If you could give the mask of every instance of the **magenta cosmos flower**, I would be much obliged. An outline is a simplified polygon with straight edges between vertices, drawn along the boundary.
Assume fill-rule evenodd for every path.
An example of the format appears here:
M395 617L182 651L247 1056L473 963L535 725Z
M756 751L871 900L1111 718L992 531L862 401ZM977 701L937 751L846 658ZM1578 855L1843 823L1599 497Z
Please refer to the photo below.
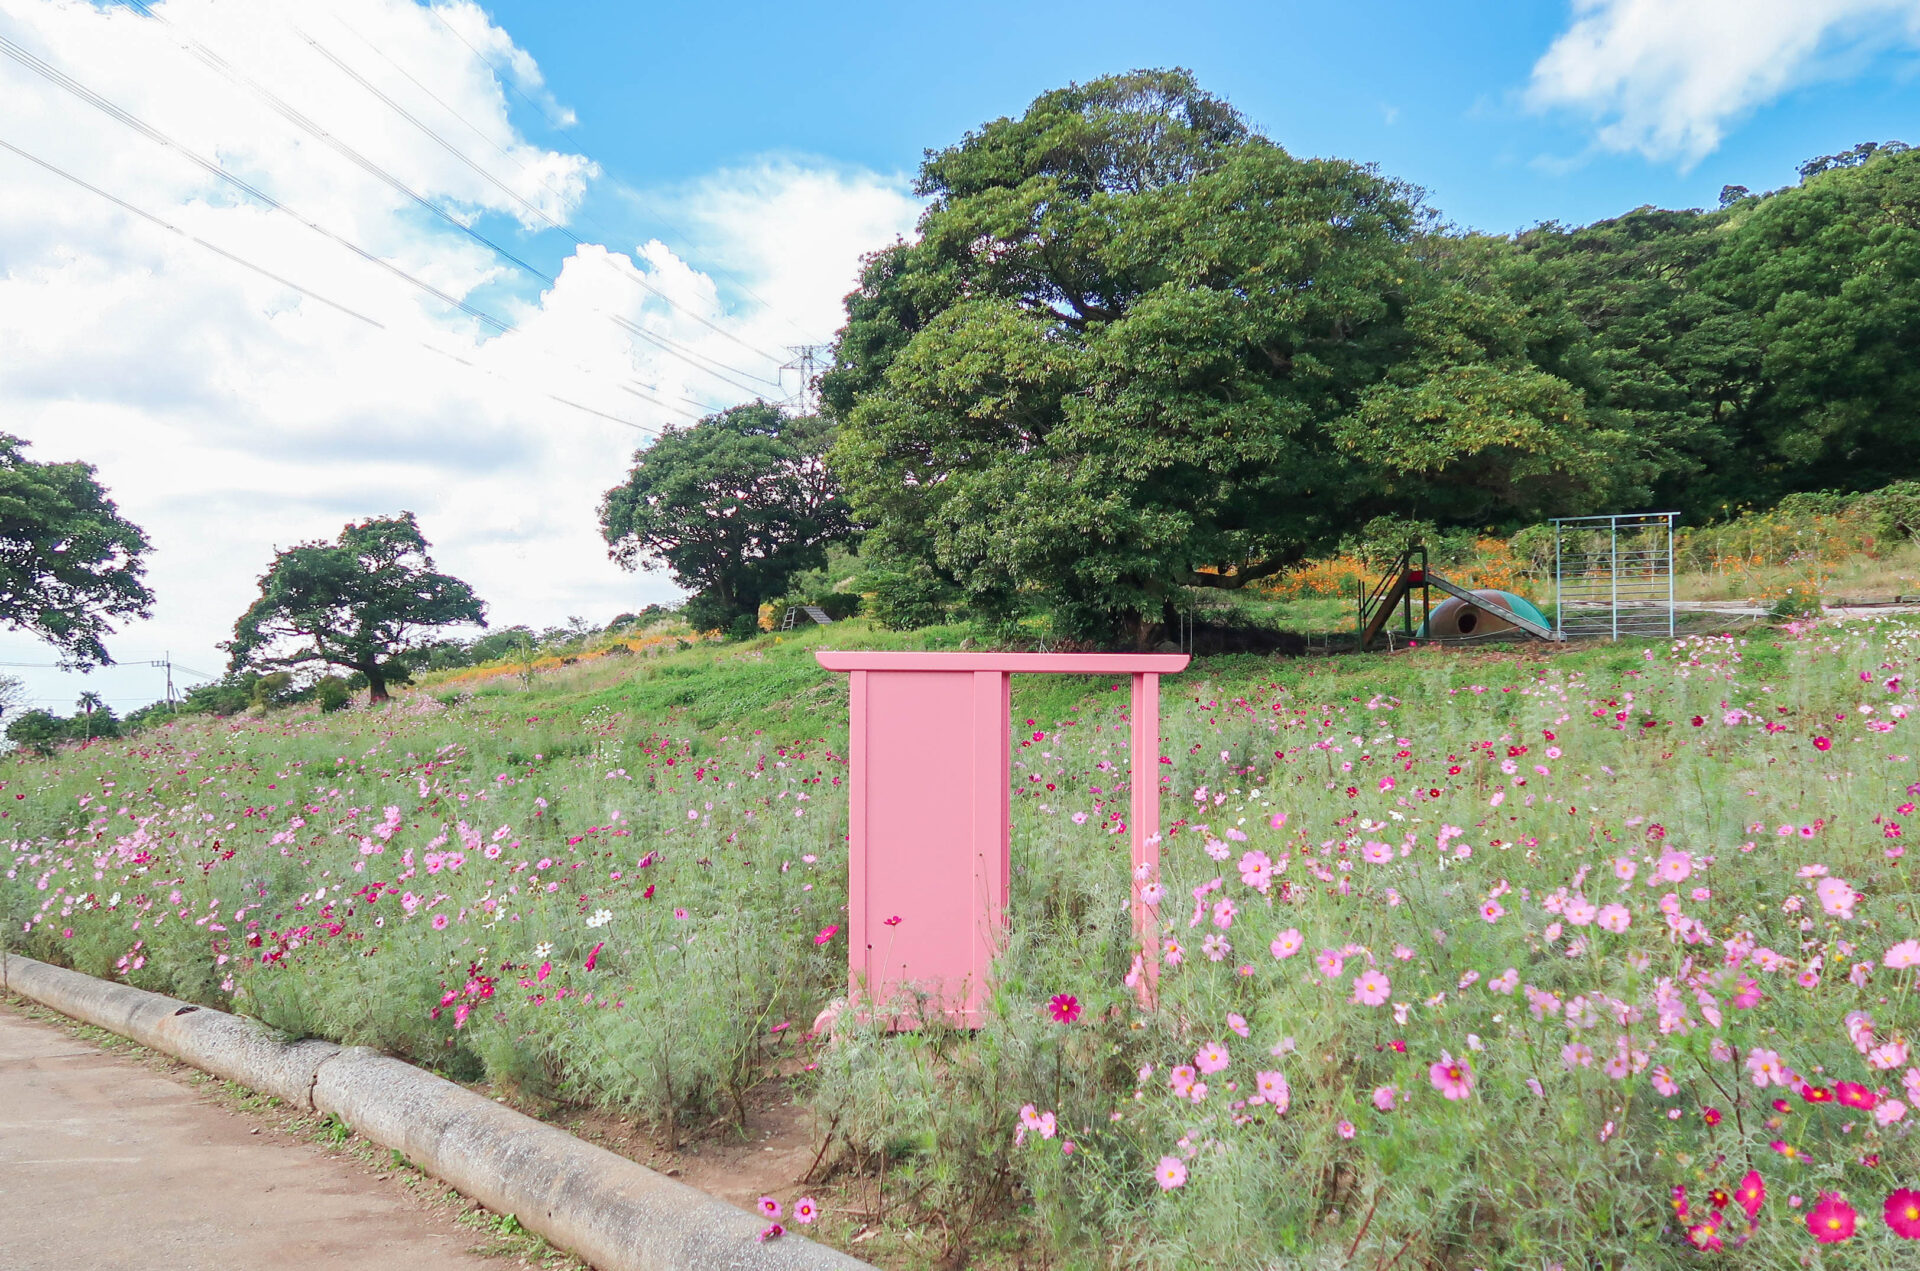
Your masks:
M1082 1008L1077 998L1073 995L1062 993L1051 998L1048 1005L1049 1012L1054 1021L1064 1024L1070 1024L1076 1021L1081 1014Z
M1806 1215L1806 1226L1817 1241L1823 1243L1835 1243L1847 1241L1855 1233L1857 1212L1837 1193L1824 1191Z
M1892 1192L1886 1199L1883 1212L1887 1226L1899 1237L1911 1240L1920 1239L1920 1191L1904 1188Z
M840 929L838 925L829 925L821 930L814 939L815 945L824 945L833 939ZM679 916L677 910L675 916Z
M1447 1052L1443 1051L1441 1060L1430 1065L1430 1083L1449 1100L1465 1099L1472 1094L1473 1078L1470 1066L1464 1059L1456 1060Z

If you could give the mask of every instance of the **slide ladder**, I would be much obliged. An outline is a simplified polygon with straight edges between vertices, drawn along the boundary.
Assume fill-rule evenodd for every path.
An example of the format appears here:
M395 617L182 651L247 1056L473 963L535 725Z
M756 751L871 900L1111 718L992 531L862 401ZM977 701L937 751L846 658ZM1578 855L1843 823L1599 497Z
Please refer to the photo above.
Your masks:
M1430 576L1427 566L1427 554L1424 545L1416 544L1404 550L1390 567L1386 575L1371 591L1359 596L1358 619L1358 647L1363 650L1370 648L1391 619L1396 608L1402 608L1406 635L1410 639L1415 628L1412 617L1412 595L1415 588L1421 589L1423 621L1430 608L1425 586Z

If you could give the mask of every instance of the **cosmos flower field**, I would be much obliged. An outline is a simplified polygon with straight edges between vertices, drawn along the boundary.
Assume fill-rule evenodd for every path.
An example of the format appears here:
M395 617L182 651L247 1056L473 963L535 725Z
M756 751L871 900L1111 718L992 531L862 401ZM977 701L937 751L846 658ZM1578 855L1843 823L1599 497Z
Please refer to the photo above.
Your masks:
M1128 921L1126 695L1096 681L1015 698L1014 903L987 1027L887 1035L848 1021L830 1043L806 1030L845 981L845 704L713 727L626 693L618 677L403 699L385 711L204 721L0 766L0 908L10 949L258 1017L289 1032L377 1046L456 1077L647 1118L669 1141L745 1112L756 1089L782 1082L812 1107L822 1150L805 1195L810 1233L840 1244L877 1225L891 1235L853 1248L885 1265L1434 1268L1920 1266L1920 926L1906 837L1920 801L1920 628L1889 620L1535 654L1433 651L1352 660L1206 660L1165 686L1159 942L1137 949ZM803 658L799 643L738 654L695 652L745 682ZM1160 967L1152 1010L1135 1004L1146 957Z

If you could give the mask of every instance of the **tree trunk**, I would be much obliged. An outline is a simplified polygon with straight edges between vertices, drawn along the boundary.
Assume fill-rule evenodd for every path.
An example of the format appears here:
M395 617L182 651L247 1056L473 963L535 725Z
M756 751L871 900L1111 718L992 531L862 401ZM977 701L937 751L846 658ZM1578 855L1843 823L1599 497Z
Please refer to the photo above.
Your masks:
M369 683L369 705L390 700L386 679L379 667L361 667L360 670L367 676Z

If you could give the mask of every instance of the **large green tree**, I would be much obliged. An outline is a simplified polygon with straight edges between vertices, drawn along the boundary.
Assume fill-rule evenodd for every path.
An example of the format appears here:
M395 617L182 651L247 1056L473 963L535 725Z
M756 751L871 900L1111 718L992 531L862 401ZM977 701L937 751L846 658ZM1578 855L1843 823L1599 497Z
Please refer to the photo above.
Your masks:
M276 670L321 662L361 673L368 682L371 702L388 699L388 685L409 679L408 656L441 627L460 624L485 625L485 607L465 582L437 571L413 512L347 524L334 542L310 542L279 552L260 582L260 596L236 623L234 638L223 645L230 653L229 673Z
M146 617L154 598L142 581L148 542L141 529L121 516L90 465L81 462L43 463L23 456L28 442L0 433L0 622L40 637L58 649L67 665L82 669L111 662L102 640L115 629L110 619Z
M1413 190L1351 162L1297 159L1248 128L1231 108L1176 72L1137 72L1045 94L1019 120L999 119L925 161L918 190L931 200L918 236L869 259L822 391L841 432L833 455L883 581L879 612L900 623L930 618L944 606L1007 617L1038 606L1070 634L1151 644L1182 586L1233 587L1286 570L1378 514L1467 522L1574 507L1636 472L1627 438L1594 430L1576 389L1532 360L1537 315L1455 262Z
M777 407L758 401L709 416L688 428L669 429L650 446L637 452L627 479L607 491L600 508L601 527L613 559L629 570L643 563L665 564L678 584L692 592L686 615L698 627L725 629L782 593L793 574L825 564L825 546L852 531L845 503L822 458L833 434L822 418L788 415Z

